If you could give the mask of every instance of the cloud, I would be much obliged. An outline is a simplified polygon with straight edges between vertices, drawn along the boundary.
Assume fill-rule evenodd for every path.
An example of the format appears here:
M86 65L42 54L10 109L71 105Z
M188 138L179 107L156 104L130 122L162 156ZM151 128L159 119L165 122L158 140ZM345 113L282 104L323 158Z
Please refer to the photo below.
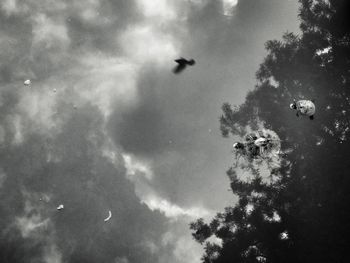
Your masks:
M134 105L137 101L138 95L136 83L136 78L138 70L137 66L120 58L114 57L110 57L100 53L96 54L86 54L79 60L79 67L72 71L73 75L74 90L77 96L76 100L84 103L88 102L99 107L104 116L108 117L118 103L119 108Z
M123 50L128 57L137 63L165 63L171 61L176 55L176 49L174 45L175 41L173 40L171 35L162 32L154 25L142 25L140 26L131 26L119 37L119 41Z
M213 195L217 189L223 189L228 185L223 175L230 157L224 158L226 149L215 130L222 100L231 97L242 99L253 81L247 79L259 59L255 47L265 42L259 37L270 32L267 28L273 18L265 23L255 22L251 14L268 19L278 2L270 0L261 13L249 8L251 0L239 1L235 8L235 14L228 19L222 16L224 8L221 1L99 1L93 0L65 1L43 0L14 1L6 0L0 4L0 110L0 153L2 160L0 175L0 225L3 230L0 234L0 258L10 257L11 262L119 262L199 262L202 249L192 239L188 229L188 222L199 216L209 216L229 201L228 194ZM194 57L199 63L175 77L171 72L176 56ZM114 215L107 224L102 220L110 209ZM25 79L32 79L31 87L22 86ZM56 206L62 202L66 208L57 213ZM259 0L258 7L264 3Z
M138 160L133 156L128 155L124 154L123 157L125 163L128 179L135 183L135 189L136 193L140 199L141 203L146 204L149 209L153 211L157 210L163 214L167 217L175 220L180 219L184 220L184 217L189 217L185 220L194 219L200 217L208 217L209 215L213 215L213 212L206 209L202 207L196 207L184 208L172 203L165 199L159 196L156 191L152 187L151 182L154 176L154 174L150 166Z
M62 254L60 253L55 245L51 245L51 246L45 248L44 252L43 259L45 263L59 263L63 262L62 259Z
M173 262L200 262L200 259L203 252L201 247L193 240L188 230L188 226L189 222L199 217L203 217L208 218L213 216L214 212L202 207L183 207L171 202L160 196L152 185L152 181L155 180L155 175L152 169L152 164L139 160L135 156L123 154L123 157L127 171L127 176L135 185L135 191L140 200L140 202L144 204L152 211L158 211L170 220L169 224L167 228L168 231L162 235L161 242L157 244L149 240L145 243L151 252L156 254L159 262L168 261L170 257Z
M207 210L203 208L198 207L186 208L179 207L178 205L170 203L170 202L166 200L156 196L147 196L142 199L142 202L146 204L152 211L155 210L159 210L162 214L163 212L166 217L177 219L182 217L185 216L189 217L193 219L201 217L205 217L209 215L212 215L214 213L211 213Z
M172 220L180 220L188 222L189 220L193 220L199 217L208 217L213 215L213 211L209 211L209 210L203 207L182 207L167 200L159 195L152 185L152 181L154 178L154 173L151 168L150 164L137 160L137 158L133 156L124 154L123 157L125 164L127 178L135 183L135 191L137 195L140 199L140 202L146 205L152 211L158 211L164 215L168 218Z
M199 252L196 246L191 238L187 237L183 237L179 239L178 239L176 243L176 248L175 246L174 254L178 262L201 262L198 251Z
M159 18L166 20L171 19L175 19L176 17L176 12L175 14L174 8L171 7L172 1L166 0L158 0L152 1L142 0L138 0L136 1L143 14L147 17L155 17Z
M235 6L237 5L238 1L239 0L223 0L223 5L224 15L232 15L232 11Z
M21 232L23 237L25 238L29 236L34 232L44 228L47 227L48 223L48 221L47 219L42 221L39 215L34 215L28 218L28 217L17 218L16 222Z
M168 254L161 254L160 257L159 262L165 262L169 258L173 258L173 262L179 263L182 262L201 262L201 257L203 254L203 249L198 243L194 242L192 236L187 232L181 231L181 224L173 227L174 228L167 232L162 236L162 240L161 247L167 247Z
M24 240L32 240L33 242L42 246L41 253L41 257L44 263L62 263L62 255L57 246L56 241L56 236L54 226L50 218L44 218L45 211L41 205L36 203L35 200L38 196L36 194L32 194L26 191L22 191L25 201L24 214L20 216L16 216L15 223L16 226L19 230Z
M14 115L9 118L11 121L13 132L13 144L19 144L23 142L23 130L22 119L20 115L16 114L17 115Z
M73 4L76 9L81 10L80 14L79 15L84 21L92 23L98 23L103 21L101 17L98 15L100 14L101 2L97 0L88 0L88 1L81 2L83 1L78 1L74 4ZM108 20L109 19L104 20L107 22Z
M3 217L1 223L2 227L7 228L10 224L11 219L16 218L16 226L20 231L22 239L33 239L39 242L44 242L43 236L49 236L54 240L50 246L39 243L42 252L40 257L59 262L61 256L69 261L81 260L87 257L94 261L106 261L126 256L134 262L142 262L145 258L154 262L154 256L145 244L146 239L157 243L157 238L164 230L165 218L158 213L152 212L140 203L139 199L135 196L132 184L126 179L125 168L122 162L117 166L101 155L102 150L99 146L103 139L103 118L97 107L85 107L65 121L61 131L53 138L42 138L36 134L27 135L26 140L14 148L9 145L5 149L1 149L0 155L8 151L7 157L3 159L4 171L7 175L2 187L0 207ZM48 147L48 143L58 161L54 162L47 161ZM107 224L103 220L108 210L112 210L113 216ZM66 208L58 212L55 207L62 202ZM7 215L3 207L19 207L14 211L8 208ZM123 240L116 241L115 237L124 236ZM11 236L15 235L13 229L7 233ZM16 197L16 192L20 192L20 198ZM58 105L58 110L65 105ZM22 194L24 187L27 194ZM12 163L20 163L21 165L12 165ZM131 256L126 251L132 251Z
M57 130L60 125L60 121L57 117L56 110L57 102L57 98L54 94L52 90L39 90L37 86L35 82L34 87L24 90L19 97L19 101L17 105L17 109L19 116L22 116L24 120L31 122L29 125L25 125L28 133L29 131L41 134L45 134L52 133L53 127Z
M153 173L150 168L146 163L142 163L141 161L135 160L135 157L133 157L127 154L124 154L122 155L124 160L127 173L126 173L130 180L135 181L136 181L136 177L140 175L145 177L148 180L152 180L153 176Z
M5 11L8 16L12 14L17 12L18 11L17 6L17 1L15 0L4 0L1 4L1 8Z
M34 18L33 29L33 45L41 45L48 49L59 48L59 49L63 48L67 48L69 44L69 39L67 31L65 24L59 21L55 21L48 17L44 14L39 14Z
M6 175L1 167L0 168L0 189L2 187L4 182L6 179Z

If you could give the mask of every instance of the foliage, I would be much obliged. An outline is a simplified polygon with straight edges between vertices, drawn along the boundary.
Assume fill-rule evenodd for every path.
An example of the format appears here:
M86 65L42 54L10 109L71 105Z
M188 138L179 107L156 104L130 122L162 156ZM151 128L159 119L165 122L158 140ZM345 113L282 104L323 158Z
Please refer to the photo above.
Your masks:
M350 152L349 133L350 93L349 85L350 75L350 24L346 16L349 12L350 2L346 0L300 0L299 16L301 21L300 27L302 34L298 36L292 33L286 33L281 40L272 40L265 43L268 54L256 73L258 83L253 91L247 95L245 103L233 109L227 102L222 106L223 114L220 119L220 128L224 137L235 136L243 136L247 128L254 129L261 123L276 132L281 139L283 149L294 149L281 159L279 167L269 170L270 177L276 180L264 180L260 170L247 164L251 179L245 180L238 169L231 167L227 173L230 179L232 192L239 197L238 203L217 214L210 224L201 219L191 224L194 238L206 247L202 262L346 262L347 246L350 242L350 217L347 212L350 199L350 185L348 156ZM289 108L289 104L295 98L316 99L316 111L315 120L311 121L305 118L298 119ZM221 246L205 240L214 235L222 240Z

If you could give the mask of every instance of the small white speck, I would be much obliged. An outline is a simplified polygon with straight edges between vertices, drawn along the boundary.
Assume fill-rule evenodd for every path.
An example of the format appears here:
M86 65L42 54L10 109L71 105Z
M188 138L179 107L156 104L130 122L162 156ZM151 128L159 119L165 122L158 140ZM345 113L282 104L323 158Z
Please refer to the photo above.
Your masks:
M319 139L321 140L317 141L316 145L319 146L322 144L323 144L323 139Z
M285 232L282 232L280 235L280 239L284 240L288 239L288 234L285 230Z

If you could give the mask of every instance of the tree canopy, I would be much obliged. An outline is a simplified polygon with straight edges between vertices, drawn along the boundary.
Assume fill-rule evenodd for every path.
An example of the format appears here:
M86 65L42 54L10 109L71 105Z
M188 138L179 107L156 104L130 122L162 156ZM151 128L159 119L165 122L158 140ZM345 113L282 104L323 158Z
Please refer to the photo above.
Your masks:
M193 237L204 246L205 252L202 259L204 263L215 262L345 262L347 258L347 248L350 241L350 217L347 211L350 202L350 163L348 159L350 152L349 134L350 92L350 23L347 17L350 12L350 2L346 0L300 0L299 14L301 35L286 32L281 40L271 40L266 42L267 55L256 73L257 83L255 89L248 94L243 105L233 107L228 103L223 103L220 124L223 137L242 137L249 130L255 130L263 126L276 132L281 139L281 149L286 152L281 158L277 167L261 169L247 162L245 166L245 175L234 166L228 169L227 174L230 179L232 192L238 197L238 202L219 213L207 224L202 218L190 224ZM316 100L316 109L315 120L311 121L307 118L297 118L288 105L295 99L305 99ZM208 241L213 235L221 240L221 244ZM247 180L246 173L250 175Z

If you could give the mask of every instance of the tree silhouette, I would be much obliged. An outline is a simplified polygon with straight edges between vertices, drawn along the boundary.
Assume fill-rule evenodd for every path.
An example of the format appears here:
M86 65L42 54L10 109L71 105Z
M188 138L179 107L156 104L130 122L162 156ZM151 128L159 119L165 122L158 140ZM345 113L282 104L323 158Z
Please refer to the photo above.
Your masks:
M350 2L345 0L300 0L300 7L299 11L301 36L288 32L280 40L271 40L266 43L268 54L256 73L257 85L247 96L243 105L232 107L227 103L223 104L220 125L223 137L242 136L249 130L255 130L262 125L276 132L282 140L282 150L288 153L280 157L279 167L261 169L248 162L245 163L245 175L239 168L231 167L227 172L231 185L232 192L238 197L238 203L217 214L210 223L206 223L201 219L191 224L194 238L206 247L202 262L347 262L347 246L350 242L350 217L348 211L350 197L349 156L350 150L349 135L350 91L349 87L350 71L350 24L347 16L350 12ZM299 118L289 109L289 105L294 98L316 99L316 113L314 121ZM215 244L207 240L213 235L222 240L222 244ZM245 176L248 170L249 177Z

